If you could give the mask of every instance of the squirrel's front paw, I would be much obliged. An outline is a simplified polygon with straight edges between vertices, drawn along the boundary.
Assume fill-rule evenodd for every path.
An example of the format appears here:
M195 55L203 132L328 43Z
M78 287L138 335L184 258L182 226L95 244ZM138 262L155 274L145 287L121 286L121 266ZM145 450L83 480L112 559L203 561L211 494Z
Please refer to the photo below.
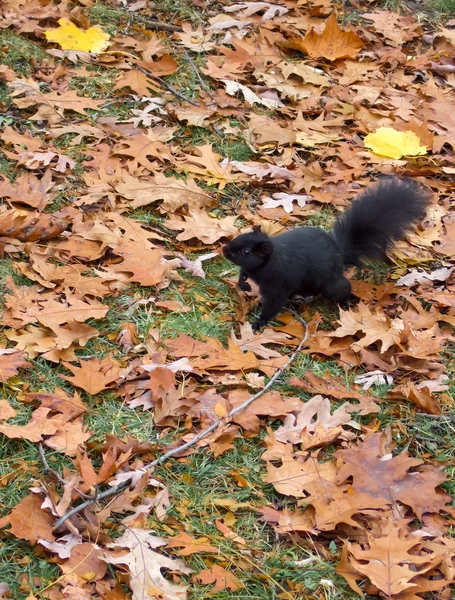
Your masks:
M252 324L252 329L255 334L259 333L262 328L265 327L266 324L267 323L259 319Z
M241 280L238 284L239 288L243 291L248 292L252 291L251 285L247 282L245 280Z

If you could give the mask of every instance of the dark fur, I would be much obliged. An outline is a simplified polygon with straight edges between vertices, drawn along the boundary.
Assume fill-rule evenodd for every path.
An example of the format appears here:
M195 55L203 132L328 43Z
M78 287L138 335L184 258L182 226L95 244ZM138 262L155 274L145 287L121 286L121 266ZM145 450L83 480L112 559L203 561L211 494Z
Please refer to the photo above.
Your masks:
M251 278L260 287L263 303L260 318L254 324L254 329L258 330L279 313L292 295L299 294L305 296L319 294L338 303L344 309L348 308L351 290L350 282L345 278L343 271L345 265L361 265L360 257L366 257L382 259L395 240L400 239L410 227L423 218L430 199L429 193L421 186L410 180L392 178L383 180L360 194L337 220L329 234L318 228L306 227L295 229L271 238L256 228L250 233L240 235L222 249L226 258L240 267L239 286L244 292L251 289L246 279Z

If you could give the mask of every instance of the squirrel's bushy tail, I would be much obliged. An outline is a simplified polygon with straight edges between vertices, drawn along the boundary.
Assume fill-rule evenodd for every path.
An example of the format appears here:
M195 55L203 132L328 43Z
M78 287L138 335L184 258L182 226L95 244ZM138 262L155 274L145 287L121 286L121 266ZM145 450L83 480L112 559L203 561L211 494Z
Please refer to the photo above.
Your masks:
M389 178L380 181L375 185L367 189L354 199L350 207L338 217L331 232L332 236L343 254L343 261L345 265L359 265L361 257L384 259L386 251L394 241L400 239L409 228L424 217L431 195L423 186L409 179Z

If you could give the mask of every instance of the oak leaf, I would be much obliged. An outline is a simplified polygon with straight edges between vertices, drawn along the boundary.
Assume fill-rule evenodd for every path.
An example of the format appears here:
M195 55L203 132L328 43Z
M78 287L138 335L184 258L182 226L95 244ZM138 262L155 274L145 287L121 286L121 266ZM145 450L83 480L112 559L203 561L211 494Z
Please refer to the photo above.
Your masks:
M161 173L157 173L152 177L145 180L141 180L126 173L122 175L123 181L117 184L115 190L125 198L129 200L128 206L136 208L150 204L154 202L161 201L160 208L166 212L175 211L183 205L187 205L191 209L200 209L213 203L213 198L197 185L195 181L189 177L184 181L175 177L167 177Z
M23 173L14 183L10 183L7 179L0 180L0 195L9 199L8 203L12 205L25 205L40 211L44 209L53 196L47 192L53 187L52 174L50 170L46 170L41 180L31 173Z
M83 389L89 394L94 395L107 388L113 383L119 379L120 368L118 363L109 356L101 360L96 358L80 361L80 367L75 366L62 361L63 366L73 373L73 377L60 375L60 377L70 382L74 385Z
M219 219L212 218L205 212L194 210L188 216L184 215L182 220L174 218L166 221L166 227L178 231L183 229L182 233L178 234L176 239L179 241L184 241L196 238L206 244L212 245L222 238L232 238L238 231L234 224L237 219L237 215L223 217Z
M193 577L193 580L199 581L203 585L215 584L211 591L212 594L225 590L230 590L231 592L235 592L244 587L243 583L233 574L220 566L215 564L209 569L205 569L201 571Z
M297 456L292 454L291 446L289 444L285 446L285 452L281 460L281 466L276 466L270 462L267 463L267 482L272 484L279 493L288 496L293 496L297 498L306 498L309 496L313 498L320 498L328 500L331 498L333 491L337 486L336 478L337 474L337 469L334 461L328 461L324 463L319 463L317 459L317 453L313 454L307 460L303 461Z
M120 538L108 544L109 548L129 549L129 553L118 556L112 553L105 554L103 558L108 564L119 564L128 566L130 578L129 585L133 593L132 600L152 600L158 597L163 600L183 600L187 599L186 586L173 584L163 577L160 569L167 569L173 572L188 574L192 571L179 559L172 559L153 551L157 547L166 545L166 539L152 535L151 530L135 528L127 530Z
M341 425L348 425L352 424L351 416L347 410L347 403L341 406L335 410L333 414L330 413L330 401L322 396L315 396L302 404L298 411L287 415L284 419L284 424L275 431L276 440L285 443L302 444L302 450L330 444L339 439L344 440L353 439L353 435L343 429Z
M65 229L69 221L69 217L47 214L33 213L26 211L21 211L16 209L12 209L0 213L0 236L10 237L24 242L47 241L60 235Z
M179 556L187 556L193 554L202 552L219 553L219 548L210 545L208 538L201 538L197 539L182 530L176 536L169 538L166 547L169 548L180 548L177 552Z
M149 96L149 88L156 87L143 72L137 69L130 69L130 70L120 74L113 89L117 90L128 87L139 96Z
M0 529L9 524L11 525L9 532L17 538L26 540L33 544L37 543L38 539L43 539L51 541L56 540L52 532L54 519L50 513L41 508L43 501L41 497L35 494L30 494L24 498L13 508L11 512L0 520Z
M425 469L421 460L410 457L408 451L403 451L395 456L391 455L392 447L386 432L380 433L368 433L363 441L349 448L338 450L336 455L341 463L337 476L337 482L342 483L352 477L352 488L355 493L359 492L366 493L377 498L382 498L392 504L399 502L412 508L417 517L421 518L424 513L433 513L444 512L450 500L449 496L438 487L447 479L445 475L441 470Z
M19 369L31 367L30 363L25 359L21 352L18 352L14 350L0 349L0 382L4 382L18 374Z

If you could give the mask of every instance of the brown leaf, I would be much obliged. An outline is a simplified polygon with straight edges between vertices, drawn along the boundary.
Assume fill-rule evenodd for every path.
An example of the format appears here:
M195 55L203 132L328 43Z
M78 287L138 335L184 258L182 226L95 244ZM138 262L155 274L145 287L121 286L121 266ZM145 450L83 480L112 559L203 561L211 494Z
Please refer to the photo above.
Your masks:
M117 90L128 87L135 93L140 96L149 96L150 92L149 90L155 86L143 72L137 69L131 69L120 74L113 89Z
M0 401L0 420L7 420L12 417L16 416L17 412L13 407L11 407L7 400L3 397Z
M109 356L102 359L95 358L84 361L80 361L81 366L77 367L66 362L62 362L63 366L72 372L74 376L68 376L60 375L60 377L70 382L74 385L83 389L89 394L94 395L107 388L114 382L119 379L120 368L118 363Z
M313 455L304 462L300 461L298 457L292 454L291 446L289 444L285 446L285 453L281 461L281 466L276 466L271 463L267 463L267 482L272 484L279 493L288 496L293 496L297 498L305 498L309 496L317 498L323 498L330 499L333 491L336 487L336 477L337 471L334 461L329 461L322 463L318 463L317 458L317 453Z
M83 445L91 436L92 434L83 423L82 417L65 423L58 429L57 433L46 439L44 443L47 447L51 448L68 456L75 456L79 445Z
M442 414L442 410L437 399L427 387L417 388L413 382L408 381L387 392L390 399L395 400L400 400L402 399L409 400L419 407L423 411L430 414L438 415Z
M232 573L217 565L213 565L211 569L205 569L201 571L191 579L198 581L204 585L215 584L211 591L212 594L225 590L230 590L231 592L235 592L244 587L241 581Z
M9 237L24 242L46 241L60 235L64 230L69 222L69 218L63 216L59 217L55 215L25 212L16 209L12 209L0 213L0 236Z
M7 179L0 180L0 195L9 198L9 204L22 206L25 205L40 211L44 209L51 199L51 195L47 193L53 187L52 172L48 168L41 179L30 173L23 173L14 183L10 183Z
M173 584L163 577L160 569L167 569L173 572L188 574L192 571L179 559L172 559L153 550L158 547L167 544L165 539L152 535L151 530L136 528L128 530L119 538L107 546L111 548L129 549L128 553L122 555L104 554L103 559L109 564L119 564L128 566L130 577L130 584L134 600L144 599L144 589L150 597L160 595L163 600L171 600L178 598L184 600L186 596L186 586Z
M62 565L63 573L76 573L87 581L97 581L102 579L106 573L107 569L107 565L102 556L104 550L91 543L81 543L72 548L69 560Z
M165 224L169 229L178 230L183 230L183 232L177 235L177 240L182 241L190 240L194 238L201 240L205 244L213 244L222 238L230 238L239 232L234 224L238 216L228 216L218 219L212 218L205 212L195 210L189 215L183 217L183 221L175 218L167 220Z
M43 539L51 541L56 540L52 532L54 519L51 514L41 508L43 500L38 494L30 494L24 498L13 508L11 512L0 520L1 529L10 523L11 527L8 531L17 538L26 540L33 544L37 543L38 539Z
M366 493L374 497L386 500L394 505L397 501L411 507L419 519L426 512L444 512L450 500L449 496L438 487L446 480L445 474L440 470L424 470L423 461L410 457L408 452L404 451L395 456L391 454L392 447L385 431L381 433L368 433L365 437L364 441L350 448L338 450L336 456L342 463L337 476L337 481L341 483L352 477L352 488L355 493L359 492Z
M19 369L31 367L30 363L25 359L22 353L12 350L0 350L0 382L4 382L18 374Z
M181 548L176 552L180 556L187 556L193 554L202 552L219 553L219 549L213 546L208 543L208 538L202 538L196 539L184 531L180 531L176 536L169 538L166 547L169 548Z
M355 33L351 31L345 32L339 26L334 12L325 22L325 26L321 34L318 34L312 27L303 39L293 38L283 44L286 47L296 50L300 50L307 54L312 58L324 58L333 61L343 58L355 58L360 50L364 46L362 39Z
M167 212L174 212L182 206L187 205L192 209L200 209L213 203L212 197L199 187L191 177L187 177L186 181L172 177L167 177L160 173L156 173L153 177L143 180L130 176L127 172L122 175L123 181L116 185L116 191L124 197L129 200L128 206L136 208L150 204L154 202L161 201L160 208Z

